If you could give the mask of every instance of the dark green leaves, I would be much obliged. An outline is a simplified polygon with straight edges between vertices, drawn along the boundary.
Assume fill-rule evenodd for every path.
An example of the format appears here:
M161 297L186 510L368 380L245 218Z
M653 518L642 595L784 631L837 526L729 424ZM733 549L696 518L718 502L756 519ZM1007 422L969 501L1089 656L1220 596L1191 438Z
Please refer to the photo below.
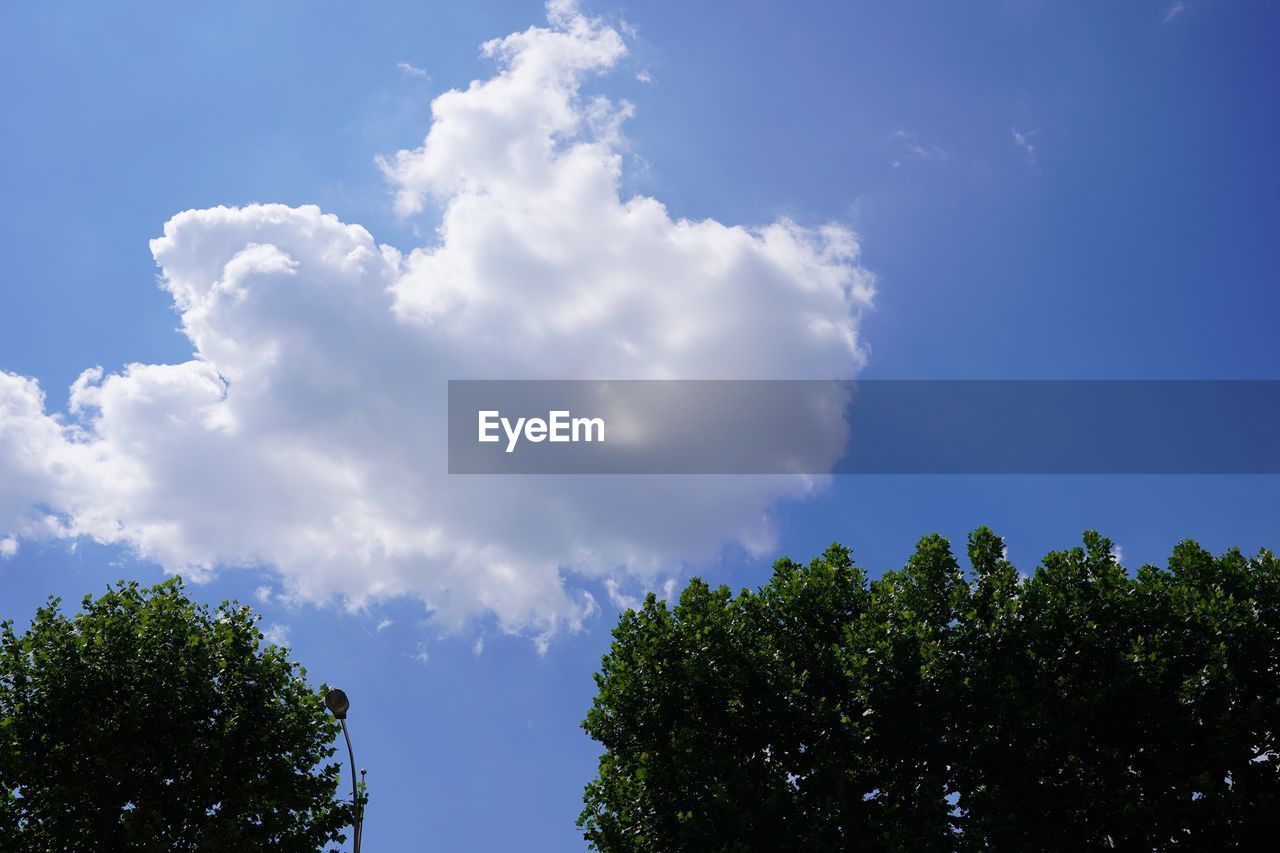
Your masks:
M806 566L782 558L765 588L737 595L694 581L673 608L650 597L640 611L623 614L597 680L599 693L583 727L604 746L598 777L588 787L580 824L595 849L608 851L1168 849L1243 846L1275 828L1280 808L1280 565L1268 551L1248 560L1235 550L1217 558L1190 542L1178 545L1166 571L1148 565L1131 576L1114 560L1110 541L1088 532L1082 547L1047 555L1034 575L1024 579L1005 558L1002 540L983 527L968 539L969 570L962 570L942 536L925 537L904 569L870 582L838 545Z
M339 766L330 761L336 728L300 667L287 661L283 648L262 645L256 618L248 608L226 603L212 612L184 597L181 580L173 579L149 589L123 582L98 599L84 598L82 612L68 619L55 599L38 611L27 633L19 636L7 622L0 632L0 849L22 851L159 850L264 850L315 851L340 837L351 816L349 806L335 800Z

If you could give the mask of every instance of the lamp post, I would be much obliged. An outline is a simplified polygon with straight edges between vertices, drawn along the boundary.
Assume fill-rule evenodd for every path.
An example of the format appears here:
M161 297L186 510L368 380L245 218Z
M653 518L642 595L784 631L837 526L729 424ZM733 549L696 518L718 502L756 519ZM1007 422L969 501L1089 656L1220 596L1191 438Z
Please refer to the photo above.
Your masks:
M327 691L324 701L327 707L340 722L348 750L353 794L353 853L360 853L362 838L362 810L356 778L356 770L353 750L346 719L350 704L348 697L343 690L335 688Z

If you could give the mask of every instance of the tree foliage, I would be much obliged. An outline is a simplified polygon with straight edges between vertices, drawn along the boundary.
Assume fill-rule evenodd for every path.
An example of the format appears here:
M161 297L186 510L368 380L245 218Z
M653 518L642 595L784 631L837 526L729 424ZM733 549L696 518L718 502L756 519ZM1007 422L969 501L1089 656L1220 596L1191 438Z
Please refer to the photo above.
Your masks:
M16 634L11 622L0 627L0 849L11 851L232 851L255 850L313 851L342 840L341 829L350 822L350 806L335 799L340 767L330 760L337 727L324 710L322 695L308 688L303 668L286 660L286 650L263 643L255 615L246 607L227 602L213 611L186 598L181 581L176 578L148 589L122 582L99 598L85 597L82 613L67 618L55 598L39 610L26 634Z
M1112 542L1091 531L1080 547L1047 555L1032 577L1021 576L1005 558L1003 540L984 527L968 537L969 569L963 570L944 537L923 538L905 567L871 581L838 544L806 566L783 558L763 589L738 594L694 580L672 608L650 595L640 609L623 613L597 679L598 694L583 726L605 748L578 822L594 849L611 853L694 851L934 850L1251 849L1260 837L1272 845L1280 820L1280 565L1268 550L1248 560L1236 549L1216 558L1189 540L1176 547L1166 569L1147 566L1130 575L1112 556Z

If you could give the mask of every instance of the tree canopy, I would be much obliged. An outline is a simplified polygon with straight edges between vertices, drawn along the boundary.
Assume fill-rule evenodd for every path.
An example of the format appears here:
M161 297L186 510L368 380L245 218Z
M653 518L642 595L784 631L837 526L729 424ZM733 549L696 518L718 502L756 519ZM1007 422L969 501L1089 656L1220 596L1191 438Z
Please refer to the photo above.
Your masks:
M335 799L341 766L330 761L338 725L326 713L321 694L308 687L302 667L287 660L284 648L265 644L251 609L228 602L212 610L188 599L178 578L147 589L124 581L99 598L85 597L80 614L65 616L56 598L40 609L25 634L16 633L11 622L0 625L0 850L17 851L153 850L158 851L315 851L342 839L342 828L351 822L351 805Z
M579 824L594 849L608 853L708 851L1223 849L1274 843L1280 811L1280 562L1266 549L1249 559L1235 549L1216 557L1189 540L1176 547L1165 569L1147 565L1130 574L1114 558L1110 541L1090 531L1080 547L1048 554L1031 576L1021 575L1005 557L1004 541L984 527L969 535L967 571L941 535L922 538L906 566L872 581L839 544L807 565L780 558L766 586L738 594L694 580L671 607L650 594L641 608L622 614L596 680L599 692L583 726L603 746L598 775L587 787Z

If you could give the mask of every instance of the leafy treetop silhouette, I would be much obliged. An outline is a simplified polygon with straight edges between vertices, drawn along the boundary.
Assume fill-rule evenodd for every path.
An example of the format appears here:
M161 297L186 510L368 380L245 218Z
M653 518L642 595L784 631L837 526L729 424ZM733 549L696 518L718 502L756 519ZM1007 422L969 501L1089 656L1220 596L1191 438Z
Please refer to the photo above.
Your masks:
M331 761L337 726L298 664L287 661L285 649L264 643L250 608L227 602L212 611L186 597L180 578L147 589L123 581L99 598L85 597L82 613L67 618L56 598L38 611L27 633L18 635L10 622L0 626L0 849L18 851L154 850L159 851L315 851L343 840L342 829L351 821L351 805L335 798L341 766Z
M1049 554L1029 578L1006 560L1003 540L981 527L968 540L969 570L962 570L945 537L924 537L905 567L872 581L839 544L806 566L781 558L764 588L738 594L694 580L671 608L651 594L641 608L622 614L597 678L598 694L583 726L604 748L579 821L592 848L607 853L713 851L1223 849L1274 839L1280 818L1280 565L1266 549L1250 559L1233 549L1217 558L1189 540L1177 546L1165 569L1147 565L1131 575L1115 561L1110 540L1088 532L1081 547Z

